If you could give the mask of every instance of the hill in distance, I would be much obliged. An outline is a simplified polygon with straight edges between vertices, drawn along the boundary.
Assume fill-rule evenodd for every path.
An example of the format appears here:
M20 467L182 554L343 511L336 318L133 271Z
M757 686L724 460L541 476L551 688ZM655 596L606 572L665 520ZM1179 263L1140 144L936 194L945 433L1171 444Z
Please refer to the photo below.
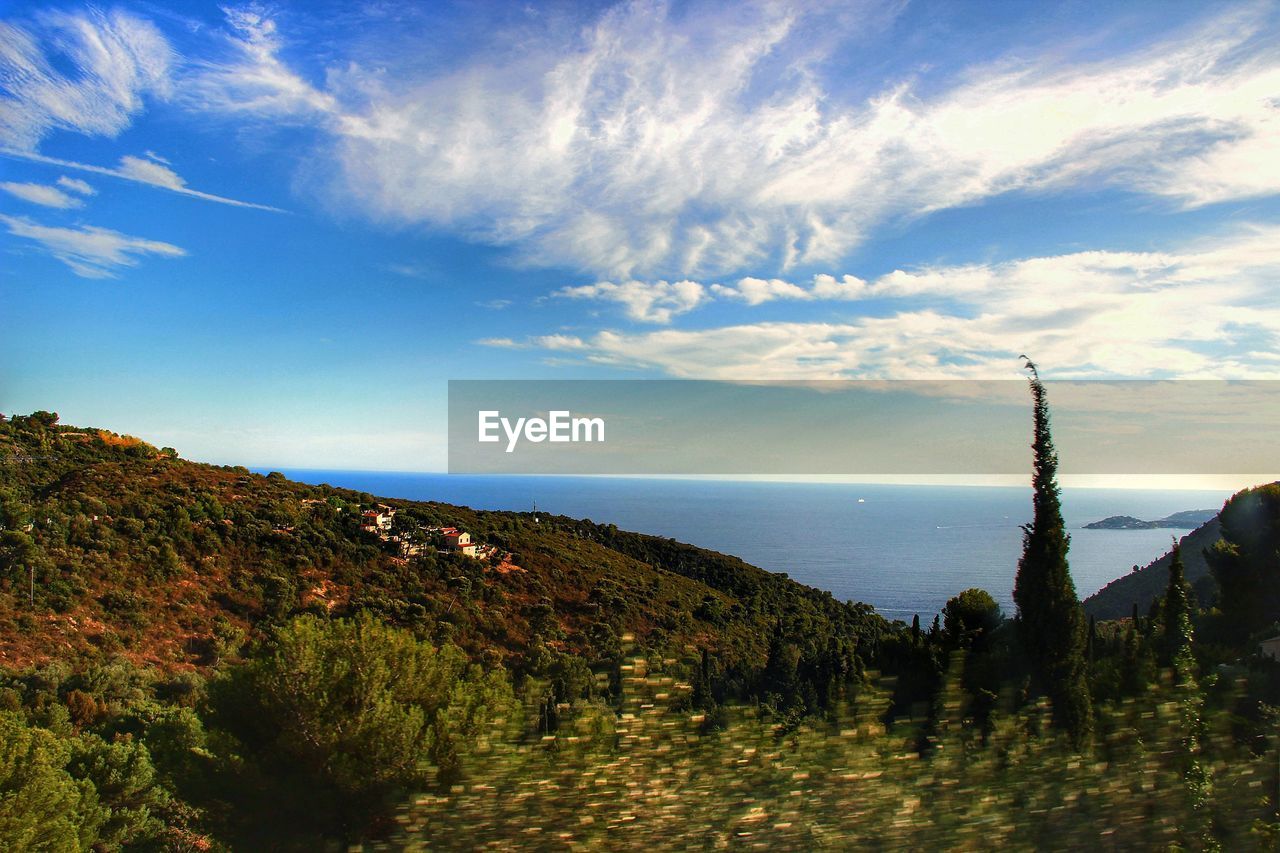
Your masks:
M1084 600L1083 604L1086 614L1100 621L1131 617L1135 604L1140 615L1145 616L1154 601L1165 593L1171 556L1167 553L1147 565L1118 578ZM1204 553L1221 538L1220 525L1216 515L1179 539L1187 580L1192 586L1201 607L1208 607L1215 598L1215 585Z
M763 667L772 637L780 632L812 658L836 647L868 656L891 626L868 605L851 603L723 554L606 525L543 514L481 511L442 503L406 501L290 481L280 474L252 475L247 469L190 462L133 437L58 424L55 414L37 413L0 422L0 665L12 667L121 654L141 665L177 670L208 668L265 629L301 612L339 616L365 610L433 641L456 643L474 659L520 668L539 656L573 654L589 662L614 657L624 636L651 650L709 649L727 670ZM511 556L505 565L436 551L424 529L457 527ZM382 504L397 510L391 535L423 541L422 555L403 557L400 545L361 528L362 512Z
M1218 516L1218 510L1206 509L1177 512L1161 519L1148 521L1125 515L1112 516L1105 519L1084 525L1084 529L1128 530L1143 529L1180 529L1193 530Z

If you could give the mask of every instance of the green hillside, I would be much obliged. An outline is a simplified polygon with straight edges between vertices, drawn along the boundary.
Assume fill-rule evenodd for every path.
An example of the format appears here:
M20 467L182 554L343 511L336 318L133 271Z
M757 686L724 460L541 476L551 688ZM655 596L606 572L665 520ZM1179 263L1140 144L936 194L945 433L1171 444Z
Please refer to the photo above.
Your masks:
M520 671L537 668L531 658L571 654L589 662L614 658L623 635L643 649L669 655L707 648L748 693L750 675L765 665L770 635L780 630L813 662L837 647L846 667L869 659L889 625L865 605L850 604L722 554L605 525L531 513L487 512L437 503L403 501L183 460L133 438L53 423L53 417L39 414L0 423L0 521L5 529L0 574L0 664L20 666L112 654L173 671L211 667L247 639L299 612L336 616L367 611L432 641L456 643L472 657ZM439 553L429 528L456 527L509 556L506 562ZM361 530L361 511L381 505L398 510L388 537ZM423 553L407 557L392 537L421 542Z
M1087 614L1099 620L1110 620L1131 617L1135 605L1140 615L1146 615L1154 601L1164 594L1168 578L1170 555L1166 554L1150 563L1116 579L1084 600L1083 605ZM1179 539L1187 580L1191 584L1202 607L1208 607L1214 599L1215 590L1205 553L1220 537L1220 523L1215 517Z
M904 625L729 556L588 521L397 500L183 460L136 438L58 424L51 413L0 419L0 849L108 851L819 848L1275 849L1280 665L1254 652L1277 616L1280 486L1233 498L1213 560L1228 596L1210 616L1162 606L1138 622L1092 626L1081 655L1092 735L1081 741L1060 728L1049 700L1034 691L1025 649L1029 626L1005 619L989 593L972 588L953 598L933 626ZM470 557L458 531L485 547Z

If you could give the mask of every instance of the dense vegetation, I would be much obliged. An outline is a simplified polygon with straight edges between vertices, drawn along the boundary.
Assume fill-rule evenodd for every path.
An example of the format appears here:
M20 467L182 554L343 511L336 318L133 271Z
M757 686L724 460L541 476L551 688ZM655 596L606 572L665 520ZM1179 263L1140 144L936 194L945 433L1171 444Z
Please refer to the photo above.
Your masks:
M1265 849L1277 843L1279 665L1257 654L1257 641L1276 633L1280 486L1245 492L1229 505L1210 562L1223 592L1215 608L1202 612L1176 570L1149 614L1079 629L1078 672L1088 682L1082 730L1055 709L1055 684L1035 662L1026 619L1007 620L984 590L961 591L929 629L897 623L727 556L586 521L392 500L185 461L134 438L64 426L49 412L0 420L0 844L5 849L311 850L361 838L397 848L723 846L1037 847L1110 846ZM359 512L379 501L396 506L395 533L411 538L424 526L456 525L512 555L503 565L428 550L412 558L360 527ZM1036 481L1056 497L1052 470Z

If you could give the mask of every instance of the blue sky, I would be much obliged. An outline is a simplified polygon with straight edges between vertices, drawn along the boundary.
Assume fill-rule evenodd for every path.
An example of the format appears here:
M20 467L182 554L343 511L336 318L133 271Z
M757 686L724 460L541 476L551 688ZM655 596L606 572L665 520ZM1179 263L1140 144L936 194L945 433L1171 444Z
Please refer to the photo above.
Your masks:
M68 420L136 433L200 459L268 466L440 470L445 464L445 388L448 378L1005 378L1018 375L1018 353L1033 353L1049 377L1280 377L1280 11L1275 3L748 3L492 4L476 3L76 4L8 2L0 16L0 412L55 408Z

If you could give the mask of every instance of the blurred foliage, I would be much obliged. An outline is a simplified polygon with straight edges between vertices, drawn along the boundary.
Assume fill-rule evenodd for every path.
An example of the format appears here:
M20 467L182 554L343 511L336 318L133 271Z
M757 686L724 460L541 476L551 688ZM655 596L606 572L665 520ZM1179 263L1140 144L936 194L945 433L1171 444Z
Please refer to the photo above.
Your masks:
M620 714L583 713L540 740L495 737L483 764L487 772L446 795L421 796L401 809L395 846L410 849L921 849L1271 849L1275 839L1276 737L1257 750L1234 739L1223 717L1206 727L1197 751L1204 783L1193 791L1186 782L1187 719L1179 691L1159 686L1101 710L1095 742L1081 752L1052 728L1047 700L1001 714L985 742L973 729L968 697L959 680L964 658L957 652L940 695L940 709L923 752L918 745L922 719L883 723L890 697L874 688L795 728L742 707L733 709L724 726L708 734L701 714L678 710L689 688L643 657L625 663Z

